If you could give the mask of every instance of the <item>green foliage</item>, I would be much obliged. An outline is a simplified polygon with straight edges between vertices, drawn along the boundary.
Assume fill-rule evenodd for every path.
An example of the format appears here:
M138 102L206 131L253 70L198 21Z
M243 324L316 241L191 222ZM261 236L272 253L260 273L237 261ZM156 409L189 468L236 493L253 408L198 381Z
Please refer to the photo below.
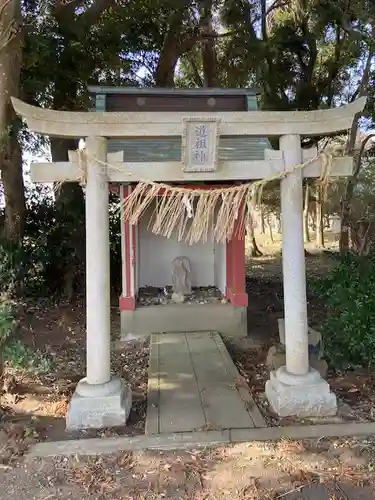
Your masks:
M15 322L14 313L14 305L9 299L4 296L0 302L0 360L1 364L5 361L14 368L27 369L38 373L51 371L51 360L49 359L39 351L34 351L20 341L13 338ZM6 255L5 251L2 256Z
M321 298L330 310L330 315L322 326L322 331L325 353L328 362L335 368L344 369L360 366L375 367L375 256L362 258L349 254L341 261L328 278L315 281L311 283L313 292Z
M12 307L5 301L0 304L0 348L4 345L10 336L12 332L13 328L13 321L14 319L12 313Z
M29 190L28 194L27 211L24 236L22 246L0 239L0 292L12 296L16 295L36 299L42 297L59 298L64 290L64 275L67 269L74 261L77 265L76 269L83 275L84 271L84 255L74 255L75 248L72 242L71 228L73 224L73 219L77 212L73 213L62 212L58 210L52 198L41 188ZM121 272L121 256L120 213L115 209L119 199L110 195L110 236L111 258L111 284L116 289L120 288ZM80 237L84 240L84 234Z
M51 361L40 353L39 351L34 351L20 341L20 340L16 340L9 343L5 346L3 354L5 359L13 368L26 369L30 371L41 373L50 371L51 367Z

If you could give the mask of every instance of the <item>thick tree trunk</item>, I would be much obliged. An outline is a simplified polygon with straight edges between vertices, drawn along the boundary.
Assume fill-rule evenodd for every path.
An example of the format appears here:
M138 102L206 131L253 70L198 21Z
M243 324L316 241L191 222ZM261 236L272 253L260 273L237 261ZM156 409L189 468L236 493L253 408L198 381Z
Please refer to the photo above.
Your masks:
M159 60L156 68L154 77L156 87L174 87L174 81L175 69L179 59L182 55L193 49L197 42L199 37L198 32L191 34L181 41L181 33L183 26L183 21L186 11L189 7L189 2L184 0L181 6L174 10L172 12L169 19L169 25L167 33L165 35L163 45L160 51Z
M26 211L24 185L22 170L22 154L20 145L16 134L12 134L7 141L9 151L3 161L2 168L2 179L4 188L5 208L5 214L4 235L7 240L20 243L24 232L25 213Z
M173 30L170 30L165 37L163 46L161 50L158 63L155 74L155 83L157 87L174 87L174 80L175 68L177 64L179 56L178 51L177 33Z
M19 0L6 0L0 6L0 138L0 167L2 171L2 179L6 206L5 213L4 236L10 240L21 243L23 234L25 211L25 200L23 180L21 151L18 142L17 134L16 117L9 97L19 96L19 86L22 56L22 41L21 26L22 20Z
M319 249L324 247L324 201L323 197L322 188L320 185L317 185L316 192L316 245Z
M309 225L309 187L308 183L306 183L305 190L305 198L304 202L303 219L304 239L305 243L310 242Z
M203 42L202 53L204 84L205 87L218 87L217 70L217 65L215 49L215 40L214 36L215 34L212 23L212 0L204 0L200 3L202 4L201 25L201 31L204 32L207 37Z

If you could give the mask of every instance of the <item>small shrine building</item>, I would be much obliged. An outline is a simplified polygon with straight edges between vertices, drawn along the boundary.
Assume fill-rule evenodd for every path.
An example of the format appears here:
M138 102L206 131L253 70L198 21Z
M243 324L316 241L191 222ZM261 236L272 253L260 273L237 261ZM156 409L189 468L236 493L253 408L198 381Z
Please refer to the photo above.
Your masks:
M154 233L149 226L157 199L147 209L137 224L132 224L122 216L121 229L123 258L122 281L122 294L119 300L121 315L121 327L123 338L136 335L147 335L153 332L220 331L223 335L242 336L247 335L247 311L248 299L245 287L245 248L244 227L235 229L231 238L225 242L219 242L214 239L211 231L206 240L193 243L178 238L176 228L169 237ZM147 179L151 177L153 181L171 182L177 186L208 190L243 182L244 173L239 170L235 173L233 169L235 165L241 166L242 162L255 162L264 161L266 150L270 150L268 139L241 135L219 135L216 154L221 168L227 168L226 174L219 179L216 172L202 162L189 170L181 168L183 142L180 135L108 138L107 149L112 158L132 164ZM148 113L182 112L187 118L196 113L212 114L211 119L216 120L220 112L255 111L257 107L257 92L251 89L149 89L106 87L88 87L93 99L93 111ZM187 257L191 265L190 276L193 289L197 289L196 300L188 295L186 303L174 304L168 298L173 276L172 263L177 256ZM119 194L122 204L135 188L133 182L112 184L111 188ZM214 120L203 124L204 128L217 125ZM201 146L208 139L200 137ZM202 147L198 152L203 156L205 152Z

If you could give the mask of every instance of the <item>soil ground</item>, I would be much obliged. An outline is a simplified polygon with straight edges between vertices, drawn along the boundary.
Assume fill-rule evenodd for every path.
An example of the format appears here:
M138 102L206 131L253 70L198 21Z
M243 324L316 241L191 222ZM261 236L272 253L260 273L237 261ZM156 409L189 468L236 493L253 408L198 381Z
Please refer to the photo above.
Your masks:
M20 341L34 351L46 366L45 370L17 369L7 366L5 377L7 392L2 395L2 406L5 410L2 419L3 427L22 426L28 429L30 434L36 436L38 440L55 440L91 437L98 435L136 434L143 433L145 420L147 383L148 357L149 352L148 343L129 345L128 349L112 350L112 368L114 373L128 381L132 386L133 400L132 411L126 427L95 432L76 432L66 433L65 428L65 418L68 402L78 381L85 376L85 313L83 304L78 304L74 307L48 307L24 306L22 315L18 318L21 322ZM115 338L119 336L120 327L117 310L113 309L112 330Z
M110 456L43 459L24 462L17 467L0 471L0 499L20 500L89 499L134 500L180 499L185 500L274 500L278 499L293 500L370 500L374 498L373 469L373 442L368 440L330 441L322 439L314 442L282 441L275 443L249 443L190 452L152 452L122 453Z
M247 348L232 346L230 350L240 372L249 385L252 393L267 421L272 425L288 425L293 423L293 419L281 420L271 413L264 398L264 386L269 374L265 364L268 350L270 346L279 341L277 319L284 316L283 307L282 267L281 254L281 236L277 233L273 235L274 242L264 235L257 234L257 243L264 256L253 258L248 257L247 266L247 291L249 299L248 318L248 331L256 346ZM336 373L330 369L327 374L327 379L332 389L339 398L341 412L345 420L370 421L375 421L375 374L364 369L342 373ZM305 245L306 253L306 272L308 278L326 276L337 262L335 255L338 251L338 243L336 234L325 232L325 249L317 249L313 241ZM318 328L326 317L328 312L323 302L308 293L308 318L309 326Z
M25 460L22 454L31 443L40 440L73 437L63 432L63 418L69 397L76 383L84 375L84 310L81 303L72 308L25 306L21 322L21 338L49 364L45 374L36 375L28 370L7 370L10 385L5 404L9 409L3 416L0 427L0 499L18 500L91 499L167 499L290 500L369 500L375 497L375 446L375 439L328 440L323 438L313 441L280 441L276 443L249 443L202 451L125 453L109 456ZM283 315L280 245L258 236L260 247L265 256L248 261L249 335L260 344L237 352L236 360L254 395L260 399L267 373L264 364L267 348L277 336L277 319ZM113 352L114 371L131 382L137 400L127 429L107 429L98 435L106 435L143 432L147 375L148 344ZM330 374L330 382L334 390L357 411L357 418L372 420L373 397L375 384L372 374L363 371L342 375ZM309 275L326 273L335 263L330 255L318 251L309 244L306 264ZM324 307L313 298L309 298L309 321L311 326L318 325L324 315ZM118 316L113 308L113 332L119 331ZM80 437L92 435L80 433ZM335 246L331 237L331 248Z

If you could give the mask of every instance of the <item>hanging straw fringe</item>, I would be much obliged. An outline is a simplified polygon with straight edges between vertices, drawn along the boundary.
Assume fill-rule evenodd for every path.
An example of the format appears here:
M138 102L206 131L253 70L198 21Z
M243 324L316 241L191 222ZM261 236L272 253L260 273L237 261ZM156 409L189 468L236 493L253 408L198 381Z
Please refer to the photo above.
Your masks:
M243 234L246 227L252 223L252 215L253 208L261 203L264 187L270 182L283 179L289 174L306 167L318 158L322 158L322 170L320 179L325 191L328 185L330 171L334 155L327 151L323 151L315 158L311 159L287 172L282 172L271 178L224 188L202 189L188 188L145 180L138 182L131 194L121 203L125 220L134 225L138 224L145 212L155 203L155 208L147 226L154 233L170 238L175 230L179 241L183 240L191 244L201 241L206 243L210 235L220 244L232 238L235 233Z
M170 238L176 230L178 241L185 241L191 244L201 241L206 243L209 237L220 243L224 243L235 235L244 234L245 228L252 224L252 211L261 204L264 187L271 182L283 179L288 175L305 167L321 157L322 165L320 180L323 187L323 193L327 192L333 157L340 155L334 150L325 149L315 157L302 164L296 166L291 170L282 172L270 178L224 188L202 189L187 188L146 180L139 181L129 196L117 208L123 210L124 218L132 225L137 225L148 209L155 203L155 208L147 226L154 233ZM116 166L90 156L86 149L77 149L80 174L79 183L82 187L86 185L88 160L94 160L102 166L105 171L109 167L116 170ZM55 189L59 189L64 182L55 183Z

